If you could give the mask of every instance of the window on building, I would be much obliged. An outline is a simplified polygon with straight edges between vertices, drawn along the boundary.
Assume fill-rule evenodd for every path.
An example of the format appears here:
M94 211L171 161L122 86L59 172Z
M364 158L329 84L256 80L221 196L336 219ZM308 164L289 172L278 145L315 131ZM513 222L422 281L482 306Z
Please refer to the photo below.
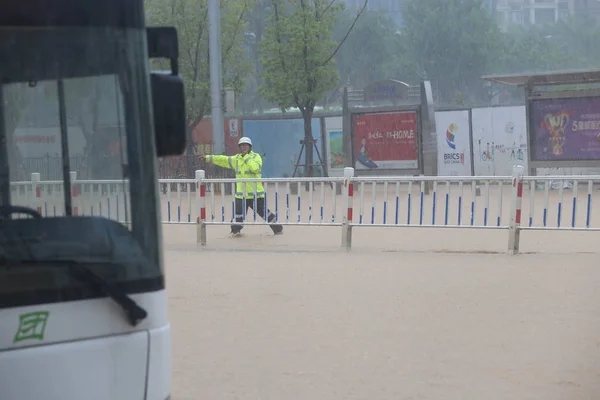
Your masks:
M496 18L497 23L501 26L503 26L506 22L506 13L501 11L497 11L495 16Z
M561 20L565 21L569 18L571 13L570 14L569 6L568 2L559 2L558 5L558 19Z
M513 24L522 24L524 23L524 19L523 12L521 11L511 11L510 14L510 22Z
M568 20L570 16L570 12L567 10L558 10L558 19L562 21L566 21Z
M539 9L535 9L534 12L535 24L556 24L556 10L551 8L541 8Z

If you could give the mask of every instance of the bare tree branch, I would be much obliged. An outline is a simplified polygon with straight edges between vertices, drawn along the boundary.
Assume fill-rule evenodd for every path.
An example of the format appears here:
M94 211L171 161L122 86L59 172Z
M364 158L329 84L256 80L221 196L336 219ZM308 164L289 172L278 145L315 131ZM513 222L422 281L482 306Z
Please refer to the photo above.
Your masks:
M195 45L195 56L192 65L194 72L193 80L194 84L197 81L199 65L198 66L200 55L200 46L202 35L204 32L204 28L208 21L207 15L208 13L208 9L206 9L203 17L200 22L200 26L198 28L198 32L197 39Z
M304 37L303 54L305 73L306 78L307 76L306 82L307 86L306 89L308 94L312 93L313 86L311 76L309 67L308 62L308 34L307 30L306 7L305 0L300 0L301 7L303 16L303 29Z
M327 65L331 60L337 53L345 42L355 25L359 18L365 10L369 0L365 0L364 4L363 5L359 11L347 32L343 38L338 44L334 51L332 53L325 61L322 65Z
M272 4L274 8L274 12L276 31L276 39L279 46L278 45L279 60L283 71L287 70L286 69L286 66L285 59L282 53L281 49L283 45L281 37L281 33L279 29L280 23L279 13L279 9L277 4L277 0L272 0Z
M236 26L236 29L233 34L231 40L224 53L224 57L227 57L234 46L235 42L235 40L238 36L241 30L243 20L246 15L248 7L249 7L249 1L247 0L244 3L244 7L238 18Z
M328 5L324 8L321 14L322 15L324 15L333 5L334 3L335 5L336 0L331 0Z

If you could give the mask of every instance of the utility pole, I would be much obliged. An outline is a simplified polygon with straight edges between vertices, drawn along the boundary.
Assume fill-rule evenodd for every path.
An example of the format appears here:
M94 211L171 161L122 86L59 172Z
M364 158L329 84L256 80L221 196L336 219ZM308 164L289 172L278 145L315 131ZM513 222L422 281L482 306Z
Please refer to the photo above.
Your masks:
M224 125L222 103L222 57L221 53L220 0L208 0L209 43L210 72L211 88L211 105L212 109L211 114L212 128L213 154L221 154L225 151L224 140Z

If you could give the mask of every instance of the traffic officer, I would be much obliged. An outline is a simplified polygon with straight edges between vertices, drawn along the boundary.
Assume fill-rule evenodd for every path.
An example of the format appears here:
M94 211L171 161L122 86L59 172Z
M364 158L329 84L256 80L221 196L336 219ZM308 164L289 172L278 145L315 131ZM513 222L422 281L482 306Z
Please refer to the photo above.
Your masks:
M252 142L250 138L246 137L241 137L238 142L239 153L233 156L217 155L212 155L200 156L200 159L221 167L234 170L236 175L236 179L256 179L261 178L262 164L262 159L260 155L252 151ZM235 222L243 222L243 212L249 208L253 209L266 221L271 222L275 220L275 215L269 210L265 209L265 194L262 182L236 182L235 205ZM279 224L269 224L275 235L283 234L283 226ZM243 226L235 223L231 227L231 233L235 236L240 235ZM244 205L244 188L246 196Z

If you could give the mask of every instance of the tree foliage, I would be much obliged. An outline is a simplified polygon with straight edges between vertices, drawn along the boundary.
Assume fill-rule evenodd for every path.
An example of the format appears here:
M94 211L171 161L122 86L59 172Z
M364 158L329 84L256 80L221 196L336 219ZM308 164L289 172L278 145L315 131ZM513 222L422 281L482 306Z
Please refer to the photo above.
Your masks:
M293 106L299 108L303 116L304 122L305 142L307 146L306 161L308 175L313 176L312 159L313 141L311 121L315 105L330 91L338 86L339 76L334 57L354 25L353 23L345 37L337 43L333 38L333 30L336 19L344 6L332 0L270 0L270 11L265 30L260 46L263 86L260 93L266 99L275 103L283 110Z
M263 84L260 59L259 44L263 38L268 16L271 10L271 0L256 0L253 9L246 15L246 19L248 26L248 30L245 35L246 37L245 45L249 60L251 64L253 72L248 75L245 88L238 98L237 108L243 111L253 111L257 109L261 110L265 108L269 108L273 106L260 95L260 89Z
M362 16L358 19L352 31L348 36L345 43L335 57L339 71L342 85L349 83L353 87L362 88L375 81L386 79L398 79L404 81L418 81L418 76L410 58L406 57L406 45L400 34L400 29L392 19L384 13L370 10L365 10ZM339 16L335 24L334 39L339 42L343 39L356 15L349 10L344 10Z
M271 0L271 11L260 46L261 62L263 69L262 79L265 83L260 92L266 99L277 104L283 109L296 106L303 112L311 112L316 104L326 92L336 86L339 76L332 57L336 44L332 37L332 31L335 15L341 9L336 3L327 9L328 1L316 0L312 3L308 0Z
M598 67L600 63L600 32L595 22L587 16L578 16L555 24L537 25L511 25L502 33L483 0L421 0L406 2L404 8L405 25L402 29L402 37L408 52L409 64L414 63L432 83L441 103L451 103L457 98L466 98L468 103L478 102L485 99L487 95L481 76L496 73L526 73Z
M533 67L544 68L548 70L597 68L600 63L600 30L595 20L585 15L579 15L557 23L558 24L536 26L526 29L511 29L508 34L509 38L513 31L517 33L518 37L525 41L529 38L535 38L535 43L514 53L522 57L535 50L537 57L530 61Z
M148 26L174 26L178 32L180 58L179 62L180 74L185 84L188 123L191 128L190 132L204 116L209 114L211 106L211 97L209 67L209 40L208 9L206 0L146 0L146 14ZM236 92L240 92L244 86L246 77L251 70L243 46L247 24L244 18L247 12L252 9L254 0L221 0L221 37L223 77L223 87L229 86L234 88ZM162 66L161 62L156 62L158 67Z
M478 98L483 94L479 77L490 71L498 60L502 44L500 30L481 0L420 0L406 2L404 9L405 26L402 31L402 36L407 46L408 54L425 76L433 81L434 87L442 101L449 101L461 93L472 98Z

